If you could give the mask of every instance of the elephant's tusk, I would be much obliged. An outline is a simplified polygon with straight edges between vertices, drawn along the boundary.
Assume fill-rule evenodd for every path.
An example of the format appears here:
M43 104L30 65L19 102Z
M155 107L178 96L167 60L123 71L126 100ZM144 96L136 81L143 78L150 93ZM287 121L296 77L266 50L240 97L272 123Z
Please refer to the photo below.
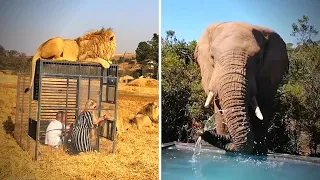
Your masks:
M255 96L254 96L251 103L252 106L255 111L255 115L261 120L263 120L263 116L258 105L257 101Z
M209 93L204 106L206 108L208 108L212 100L213 96L214 95L212 91L209 91Z
M255 113L257 117L261 120L263 120L263 116L261 112L259 107L257 106L255 110Z

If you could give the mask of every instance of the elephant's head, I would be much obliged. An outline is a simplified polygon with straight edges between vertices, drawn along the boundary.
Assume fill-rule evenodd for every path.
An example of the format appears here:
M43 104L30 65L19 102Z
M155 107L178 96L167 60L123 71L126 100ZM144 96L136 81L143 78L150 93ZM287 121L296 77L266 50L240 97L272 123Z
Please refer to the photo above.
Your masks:
M260 130L255 130L254 121L260 124L269 119L270 115L268 109L270 104L268 99L272 99L288 65L288 61L285 44L278 34L269 29L243 23L230 22L226 23L213 24L207 28L198 43L194 55L194 60L200 67L202 79L202 86L208 96L204 104L205 108L211 105L217 107L214 111L221 110L225 118L228 130L232 141L231 150L248 153L252 153L256 142L255 133Z

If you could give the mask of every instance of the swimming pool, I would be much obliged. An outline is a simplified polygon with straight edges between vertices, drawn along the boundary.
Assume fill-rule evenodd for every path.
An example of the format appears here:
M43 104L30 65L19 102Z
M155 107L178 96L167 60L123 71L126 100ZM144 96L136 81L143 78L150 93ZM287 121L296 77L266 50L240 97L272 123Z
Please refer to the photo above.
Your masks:
M193 145L179 145L177 144L168 148L162 149L161 167L162 179L167 180L173 180L177 179L186 180L193 180L197 179L202 180L208 179L213 180L261 180L320 180L320 162L315 158L309 158L309 160L297 160L299 157L288 155L274 155L266 157L231 155L226 155L224 151L210 148L202 147L201 155L194 155ZM314 162L306 162L310 160Z

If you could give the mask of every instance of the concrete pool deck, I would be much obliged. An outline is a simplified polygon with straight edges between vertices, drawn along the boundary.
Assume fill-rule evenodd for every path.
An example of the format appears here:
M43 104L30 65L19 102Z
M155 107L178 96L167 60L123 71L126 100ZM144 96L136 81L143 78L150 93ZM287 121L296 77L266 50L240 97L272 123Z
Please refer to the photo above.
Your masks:
M270 153L265 157L270 160L286 160L301 161L309 163L319 164L320 166L320 158L315 157L311 157L295 155L279 153ZM167 149L171 147L174 147L178 149L185 150L193 150L195 146L195 143L183 143L174 141L174 142L160 144L162 149ZM203 144L201 144L201 151L204 152L210 152L220 154L226 154L226 151L218 148L211 145Z

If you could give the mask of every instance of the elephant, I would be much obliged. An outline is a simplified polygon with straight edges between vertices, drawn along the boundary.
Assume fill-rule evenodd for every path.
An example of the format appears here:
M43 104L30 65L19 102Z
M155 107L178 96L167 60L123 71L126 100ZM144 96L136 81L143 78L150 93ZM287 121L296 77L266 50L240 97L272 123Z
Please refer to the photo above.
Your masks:
M267 134L274 111L273 107L276 93L289 69L289 63L286 46L285 42L278 33L271 29L264 27L243 22L222 22L209 25L201 36L195 49L193 62L199 66L201 77L201 85L207 96L204 106L208 108L210 107L214 109L216 124L216 133L205 132L201 135L203 139L211 144L228 151L246 154L261 155L267 154L268 148Z

